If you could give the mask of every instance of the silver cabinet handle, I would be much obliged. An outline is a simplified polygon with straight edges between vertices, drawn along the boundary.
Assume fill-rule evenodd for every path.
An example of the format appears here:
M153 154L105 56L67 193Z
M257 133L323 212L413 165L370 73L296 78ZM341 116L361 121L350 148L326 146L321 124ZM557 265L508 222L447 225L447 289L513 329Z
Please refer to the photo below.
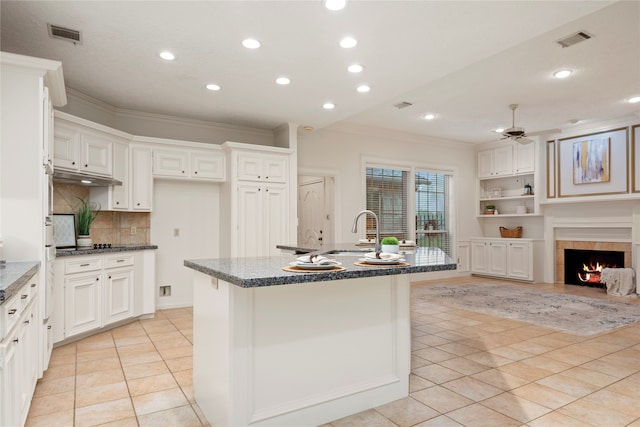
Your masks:
M29 295L21 295L21 299L23 300L29 297L27 296Z
M12 315L16 313L17 311L17 309L10 309L8 312L9 315Z
M84 267L91 265L88 263L84 263L86 264L82 264L79 266Z

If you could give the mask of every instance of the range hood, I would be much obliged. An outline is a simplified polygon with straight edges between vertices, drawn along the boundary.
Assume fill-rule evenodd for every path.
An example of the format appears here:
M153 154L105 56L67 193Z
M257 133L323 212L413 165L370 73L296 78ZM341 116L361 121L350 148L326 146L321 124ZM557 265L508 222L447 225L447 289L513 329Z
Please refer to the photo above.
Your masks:
M94 175L82 174L80 173L55 169L53 175L53 180L57 182L88 186L101 186L122 185L121 181L108 177Z

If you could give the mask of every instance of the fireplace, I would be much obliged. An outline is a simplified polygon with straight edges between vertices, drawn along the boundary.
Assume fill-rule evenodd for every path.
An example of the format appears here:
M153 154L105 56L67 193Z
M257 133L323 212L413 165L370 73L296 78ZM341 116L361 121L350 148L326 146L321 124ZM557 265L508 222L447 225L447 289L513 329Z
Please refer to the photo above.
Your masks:
M603 268L623 268L625 263L625 251L596 250L564 249L564 283L575 285L597 287L605 287L600 281L600 274Z

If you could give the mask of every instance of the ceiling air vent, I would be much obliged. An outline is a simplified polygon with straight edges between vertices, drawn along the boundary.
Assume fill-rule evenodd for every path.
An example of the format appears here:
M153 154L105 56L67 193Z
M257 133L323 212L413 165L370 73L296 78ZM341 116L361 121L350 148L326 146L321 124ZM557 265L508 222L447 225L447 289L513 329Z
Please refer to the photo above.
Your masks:
M414 104L404 101L399 103L398 103L393 106L396 107L394 108L401 109L412 106Z
M81 44L81 35L80 31L66 28L50 24L47 24L50 37L65 40L71 42L75 44Z
M558 44L564 48L572 46L576 44L592 38L592 36L587 33L583 31L575 33L557 41Z

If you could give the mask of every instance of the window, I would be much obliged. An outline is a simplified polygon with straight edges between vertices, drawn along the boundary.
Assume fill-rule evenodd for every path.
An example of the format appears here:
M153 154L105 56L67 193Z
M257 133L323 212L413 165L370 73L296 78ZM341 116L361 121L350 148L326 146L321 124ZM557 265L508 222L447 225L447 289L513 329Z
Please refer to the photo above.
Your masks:
M409 168L366 167L367 204L367 209L377 213L379 220L380 237L394 236L400 239L415 240L418 247L438 247L451 256L452 222L450 203L450 187L451 174L439 171L417 170ZM367 238L375 238L375 226L373 218L367 218ZM413 198L409 192L414 192Z

